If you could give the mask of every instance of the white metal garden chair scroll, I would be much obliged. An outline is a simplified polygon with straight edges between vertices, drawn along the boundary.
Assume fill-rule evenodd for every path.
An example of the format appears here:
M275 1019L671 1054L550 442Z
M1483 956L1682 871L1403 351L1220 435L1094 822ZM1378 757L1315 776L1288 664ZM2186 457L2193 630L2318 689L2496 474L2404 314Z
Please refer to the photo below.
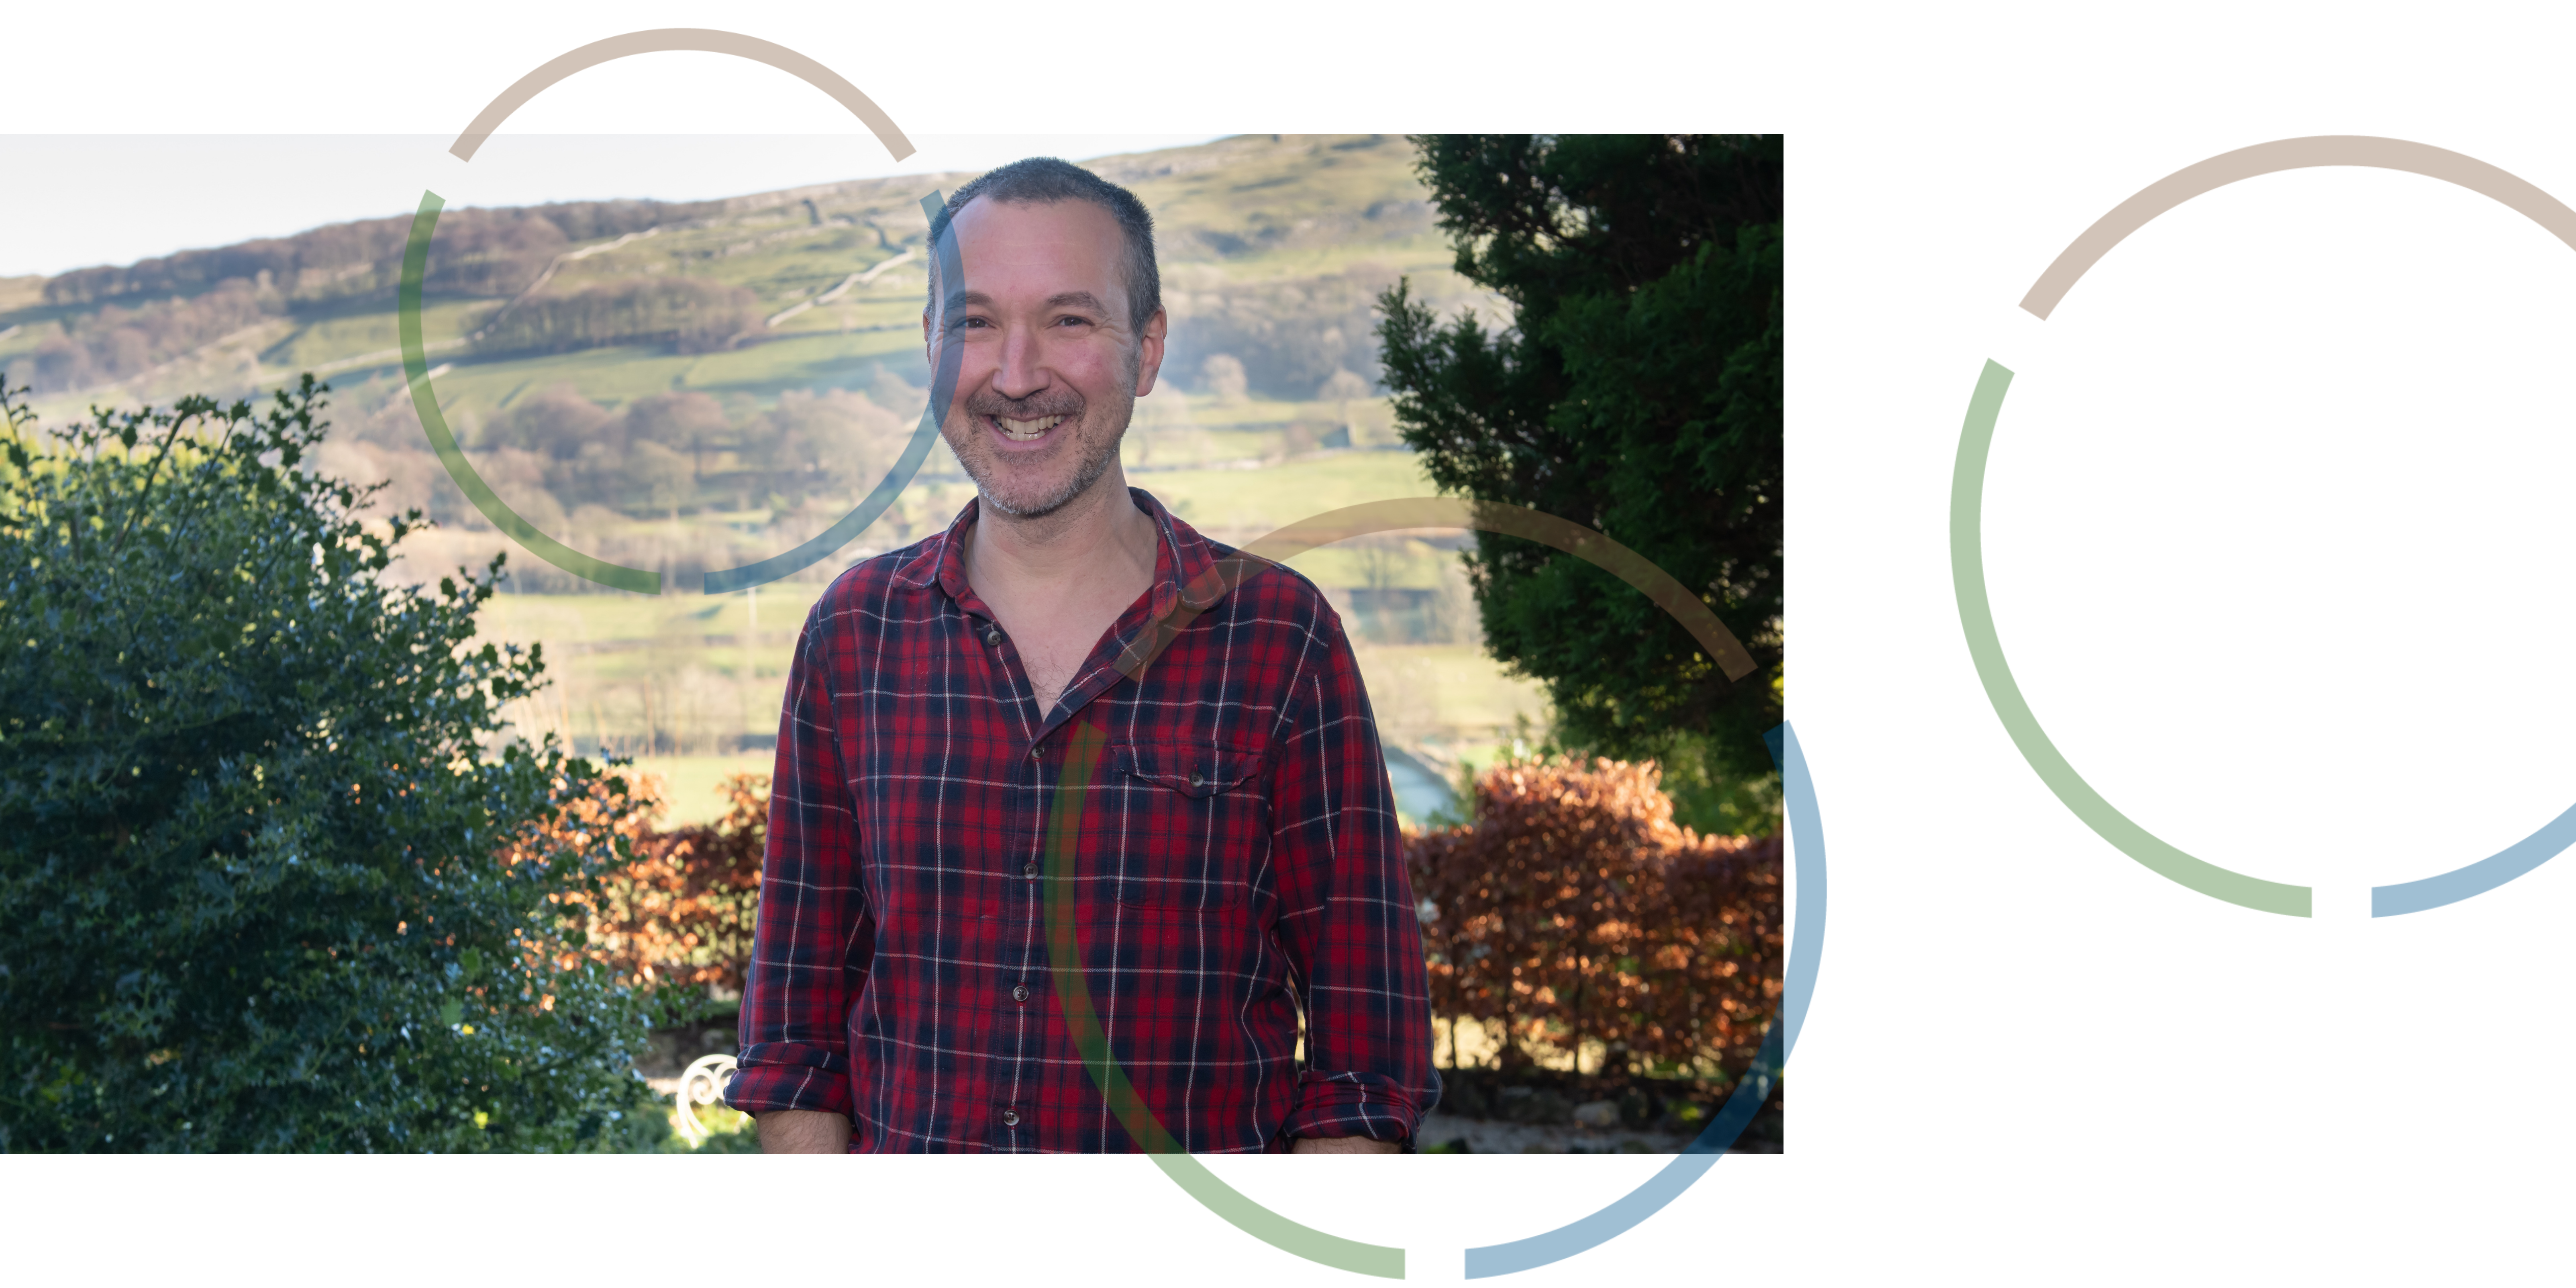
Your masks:
M696 1106L722 1104L724 1089L738 1066L734 1055L712 1054L700 1058L688 1066L680 1077L675 1097L677 1123L680 1134L694 1146L703 1143L712 1132L697 1116Z

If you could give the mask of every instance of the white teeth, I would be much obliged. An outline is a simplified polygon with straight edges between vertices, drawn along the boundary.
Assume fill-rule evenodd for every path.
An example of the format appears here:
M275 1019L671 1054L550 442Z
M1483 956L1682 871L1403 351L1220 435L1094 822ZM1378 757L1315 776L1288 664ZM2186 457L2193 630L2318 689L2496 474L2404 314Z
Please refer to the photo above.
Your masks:
M1016 420L998 417L993 418L1007 437L1015 441L1032 441L1042 436L1045 432L1066 419L1062 414L1035 420Z

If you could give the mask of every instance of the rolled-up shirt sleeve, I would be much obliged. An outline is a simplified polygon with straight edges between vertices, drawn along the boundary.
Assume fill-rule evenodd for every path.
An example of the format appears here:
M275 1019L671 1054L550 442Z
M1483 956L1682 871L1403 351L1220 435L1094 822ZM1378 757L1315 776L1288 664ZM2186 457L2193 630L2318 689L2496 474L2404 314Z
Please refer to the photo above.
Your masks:
M1420 923L1403 860L1401 835L1374 721L1355 660L1338 624L1328 618L1315 628L1313 651L1298 676L1273 763L1273 852L1280 876L1277 934L1296 976L1306 1016L1306 1061L1284 1132L1289 1137L1365 1137L1385 1141L1408 1141L1438 1096Z
M756 925L740 1013L738 1072L727 1089L726 1102L741 1111L813 1110L852 1115L847 1031L849 1010L866 982L873 939L859 864L857 818L834 727L829 635L823 614L825 597L805 624L788 678L773 779Z

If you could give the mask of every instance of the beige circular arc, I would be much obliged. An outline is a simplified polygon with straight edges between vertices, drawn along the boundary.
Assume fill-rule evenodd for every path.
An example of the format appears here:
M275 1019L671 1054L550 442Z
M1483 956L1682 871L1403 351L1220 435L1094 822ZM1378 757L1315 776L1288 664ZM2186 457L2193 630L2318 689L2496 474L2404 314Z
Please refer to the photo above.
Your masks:
M726 54L760 62L791 74L826 93L866 125L899 162L916 150L887 114L857 88L819 61L783 46L743 34L713 29L667 28L630 32L578 47L539 66L499 93L472 121L449 150L461 160L471 161L476 151L519 108L552 85L580 71L608 61L644 53L682 51Z
M2237 181L2286 170L2333 166L2376 168L2418 174L2478 192L2522 214L2576 250L2576 211L2531 183L2493 165L2447 149L2405 140L2371 136L2313 136L2262 143L2219 155L2181 169L2142 190L2109 211L2069 244L2039 277L2019 306L2044 320L2089 269L2130 234L2185 201Z

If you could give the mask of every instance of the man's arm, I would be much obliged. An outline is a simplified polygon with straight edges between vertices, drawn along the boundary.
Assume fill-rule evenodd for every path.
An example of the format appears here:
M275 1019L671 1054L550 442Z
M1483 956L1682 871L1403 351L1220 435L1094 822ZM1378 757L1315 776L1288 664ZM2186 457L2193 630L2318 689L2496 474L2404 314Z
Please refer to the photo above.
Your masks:
M808 617L788 678L772 791L756 926L741 1008L739 1071L726 1091L730 1106L757 1116L764 1150L847 1149L853 1111L845 1030L851 1005L863 985L873 940L859 870L857 820L841 761L832 699L827 596Z
M757 1121L760 1145L764 1153L842 1153L847 1151L851 1130L850 1120L842 1114L821 1111L775 1110L762 1114Z
M1300 1154L1395 1153L1401 1152L1402 1146L1399 1142L1378 1140L1365 1137L1302 1137L1293 1141L1289 1152Z
M1277 935L1297 979L1306 1014L1306 1063L1285 1128L1293 1152L1372 1152L1401 1148L1434 1098L1427 979L1416 904L1406 875L1392 792L1357 664L1331 610L1321 610L1272 747L1273 848L1280 900Z

